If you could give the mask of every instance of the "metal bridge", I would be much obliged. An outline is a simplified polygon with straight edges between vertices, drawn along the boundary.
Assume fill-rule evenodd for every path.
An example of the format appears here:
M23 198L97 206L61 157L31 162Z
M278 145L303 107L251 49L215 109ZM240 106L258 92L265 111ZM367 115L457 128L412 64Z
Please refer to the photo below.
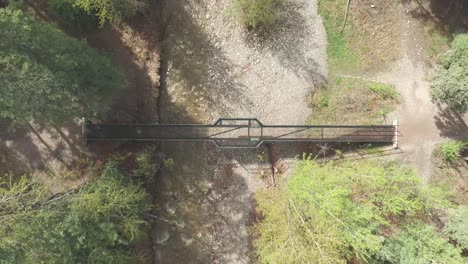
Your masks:
M84 121L82 129L84 142L103 141L210 141L222 148L258 148L262 143L277 142L344 142L375 143L393 143L396 147L398 134L396 121L391 125L372 125L368 126L344 125L265 125L255 118L221 118L211 125L195 124L95 124Z

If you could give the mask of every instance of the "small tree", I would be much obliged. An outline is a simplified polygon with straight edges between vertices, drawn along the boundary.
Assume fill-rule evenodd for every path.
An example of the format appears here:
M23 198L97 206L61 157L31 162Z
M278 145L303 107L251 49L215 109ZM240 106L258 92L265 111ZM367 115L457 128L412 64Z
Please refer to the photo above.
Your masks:
M60 123L75 117L92 115L106 107L110 96L124 81L122 75L112 64L110 57L102 54L90 47L84 42L71 38L49 24L38 22L27 16L18 10L0 9L0 118L9 118L17 122L28 122L32 120L43 123Z
M440 103L445 103L452 110L463 113L468 110L468 34L460 34L453 40L451 50L446 53L442 59L444 65L440 66L430 84L431 90L431 94L433 101Z
M94 14L99 18L101 26L108 21L112 23L119 23L128 18L133 16L144 9L147 5L147 0L69 0L72 1L74 6L78 6L84 10L89 14Z

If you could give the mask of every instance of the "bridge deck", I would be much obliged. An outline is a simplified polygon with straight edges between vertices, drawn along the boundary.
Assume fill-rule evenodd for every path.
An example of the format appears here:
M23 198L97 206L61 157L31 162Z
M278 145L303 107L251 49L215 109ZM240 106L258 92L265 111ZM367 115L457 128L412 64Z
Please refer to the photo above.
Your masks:
M212 141L221 147L257 147L264 142L285 141L339 142L357 142L374 143L372 142L390 143L395 142L396 132L396 127L392 125L368 126L327 126L323 125L307 126L296 126L264 125L256 119L221 119L212 125L178 124L93 124L86 121L83 128L85 141L92 141L113 140L122 141Z

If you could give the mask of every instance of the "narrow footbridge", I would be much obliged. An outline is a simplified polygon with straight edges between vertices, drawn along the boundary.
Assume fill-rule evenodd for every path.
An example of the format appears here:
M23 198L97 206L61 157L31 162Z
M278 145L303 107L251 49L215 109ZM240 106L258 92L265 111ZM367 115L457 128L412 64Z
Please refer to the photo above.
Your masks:
M255 118L223 118L210 125L196 124L94 124L90 122L83 121L83 137L85 142L102 141L210 141L223 148L256 148L263 143L274 142L349 142L372 143L390 143L397 144L397 121L390 125L373 125L369 126L343 125L265 125Z

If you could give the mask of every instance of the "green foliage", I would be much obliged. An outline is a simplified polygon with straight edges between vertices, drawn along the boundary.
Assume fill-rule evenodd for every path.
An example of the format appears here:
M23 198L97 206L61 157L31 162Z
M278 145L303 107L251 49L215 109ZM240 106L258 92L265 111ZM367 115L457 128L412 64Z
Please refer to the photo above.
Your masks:
M53 14L59 18L63 23L79 31L89 31L97 28L99 24L98 18L96 16L88 14L82 9L73 5L74 1L72 0L48 0L48 4L49 8Z
M100 177L79 190L69 190L63 193L46 193L43 185L36 182L21 181L10 188L2 190L0 194L1 208L0 218L2 222L0 229L0 263L135 263L135 258L130 250L129 245L143 236L147 231L148 224L143 215L151 210L151 201L149 196L140 185L133 183L118 170L115 161L106 165ZM15 210L2 210L6 206Z
M442 156L443 159L448 162L452 162L455 161L460 158L461 152L467 144L461 141L459 141L451 140L444 143L440 146L440 149Z
M398 93L395 88L394 86L387 84L383 83L371 82L366 86L373 92L379 94L382 98L387 99L397 99L398 97Z
M382 249L374 261L376 263L406 263L417 264L438 263L463 264L464 262L461 256L461 250L456 248L438 235L433 227L420 223L406 226L403 231L393 236L386 240Z
M451 110L458 111L463 113L468 111L468 34L459 34L453 41L451 45L451 49L446 53L442 59L443 65L439 67L430 85L432 99L436 102L441 103L445 103Z
M346 41L344 35L340 33L342 24L344 19L342 11L345 6L345 2L341 1L319 0L318 3L319 12L323 19L323 21L327 34L327 44L328 42L327 50L328 58L332 69L338 68L339 69L349 68L357 66L359 63L358 57Z
M133 175L138 176L142 176L148 178L155 176L159 168L159 166L155 156L156 149L154 146L146 148L141 152L136 155L136 163L137 161L136 167L133 171Z
M116 23L120 23L129 18L135 16L139 12L143 11L147 6L147 0L69 0L73 2L73 5L82 9L89 14L95 15L99 18L99 22L101 26L106 22Z
M271 27L279 18L278 13L282 8L284 4L284 0L234 0L233 6L231 8L232 15L237 17L246 27L251 27L254 29Z
M258 208L266 218L255 227L260 236L254 243L261 263L309 263L314 260L318 263L346 263L355 257L364 261L380 251L385 237L378 232L381 228L390 226L390 219L399 218L405 220L415 219L437 206L445 206L444 197L439 196L437 192L423 188L419 179L413 171L395 164L381 164L369 162L348 162L337 165L330 163L322 165L307 160L296 163L297 167L291 179L275 191L264 190L257 193Z
M448 213L448 217L444 228L444 232L452 239L456 241L463 249L468 250L468 206L462 206L455 209L449 209Z
M9 118L17 122L28 122L32 120L42 123L60 123L75 117L86 116L91 116L102 110L107 106L108 100L117 87L122 86L123 79L121 74L112 64L110 57L106 56L91 48L84 42L73 39L52 26L48 24L35 21L18 10L0 9L0 33L2 37L0 43L0 118Z

